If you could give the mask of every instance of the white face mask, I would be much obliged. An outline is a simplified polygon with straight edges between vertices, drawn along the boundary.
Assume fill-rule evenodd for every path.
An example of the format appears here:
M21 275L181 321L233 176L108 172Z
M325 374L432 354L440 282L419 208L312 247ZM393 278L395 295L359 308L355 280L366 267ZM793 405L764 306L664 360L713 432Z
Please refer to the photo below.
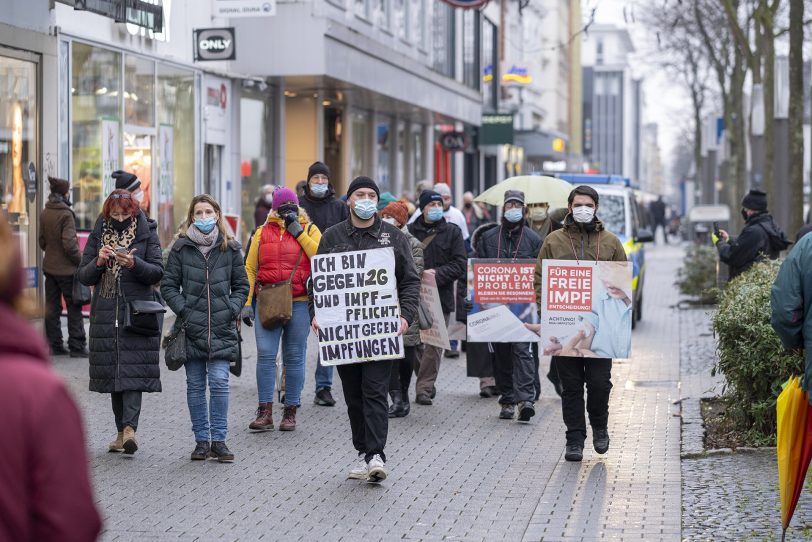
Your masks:
M139 190L134 193L132 197L141 205L143 203L145 195L143 191Z
M589 223L593 220L595 211L593 208L584 206L573 207L572 212L573 218L576 222L583 223Z
M542 207L543 208L533 208L530 213L530 216L533 221L542 221L546 219L548 215L547 209Z

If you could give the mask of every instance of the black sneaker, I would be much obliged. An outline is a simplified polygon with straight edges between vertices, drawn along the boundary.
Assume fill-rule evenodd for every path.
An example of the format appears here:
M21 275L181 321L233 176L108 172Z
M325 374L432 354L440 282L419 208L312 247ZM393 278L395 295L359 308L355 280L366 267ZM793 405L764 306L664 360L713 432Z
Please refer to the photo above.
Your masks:
M460 354L459 351L455 350L446 350L444 354L445 358L459 358Z
M69 354L71 358L89 358L89 354L88 349L84 348L80 350L71 350Z
M524 401L519 403L519 410L518 421L523 422L528 422L535 414L534 404L529 401Z
M500 419L513 419L515 414L515 409L514 405L510 404L501 404L501 410L499 416Z
M220 441L213 441L211 445L209 453L209 457L217 459L220 463L229 463L234 461L234 455L228 448L224 442Z
M208 457L210 450L210 443L207 441L196 441L196 446L194 450L191 454L191 460L204 460Z
M572 462L578 462L582 461L583 455L583 446L575 444L571 445L567 444L565 450L565 460Z
M604 454L608 451L609 447L610 440L609 435L607 429L593 429L593 446L595 451L599 454Z
M50 347L51 356L59 356L68 355L69 351L65 346L60 344L61 345L55 346Z
M336 403L335 399L332 397L330 388L322 388L316 392L314 400L314 404L321 406L326 406L333 407Z
M497 396L498 392L495 386L487 386L483 388L479 392L480 397L485 398L489 398Z

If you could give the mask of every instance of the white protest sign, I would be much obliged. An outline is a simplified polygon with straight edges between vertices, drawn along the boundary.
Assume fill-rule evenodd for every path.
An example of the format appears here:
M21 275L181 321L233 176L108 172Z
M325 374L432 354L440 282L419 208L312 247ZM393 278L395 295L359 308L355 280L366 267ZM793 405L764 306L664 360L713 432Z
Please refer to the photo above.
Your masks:
M404 358L404 350L402 336L398 334L400 327L400 313L395 272L395 259L393 247L319 255L311 259L313 301L315 309L315 317L319 327L318 335L321 364L330 366L379 360Z
M424 274L422 278L420 292L420 304L430 315L432 319L432 327L427 330L420 330L420 335L422 343L449 350L450 346L448 329L446 326L440 298L435 276L428 274Z

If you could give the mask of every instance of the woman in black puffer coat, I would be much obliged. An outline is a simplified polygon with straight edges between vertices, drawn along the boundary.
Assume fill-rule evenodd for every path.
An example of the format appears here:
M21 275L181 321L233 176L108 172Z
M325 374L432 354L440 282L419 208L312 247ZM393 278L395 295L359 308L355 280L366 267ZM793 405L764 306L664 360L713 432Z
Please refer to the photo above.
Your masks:
M240 355L236 323L248 296L249 285L239 244L228 235L219 204L209 194L194 196L191 202L184 230L174 244L169 256L161 291L169 306L179 316L175 326L186 325L186 357L187 399L196 445L191 455L191 460L203 460L211 456L221 462L233 462L234 456L226 445L229 390L229 364ZM210 401L205 397L208 383Z
M159 361L160 330L153 336L140 335L124 329L124 310L126 302L137 300L156 300L155 286L163 276L161 248L155 229L140 210L138 203L127 190L118 189L113 191L104 204L102 217L87 240L79 270L79 280L86 286L95 286L91 303L89 336L90 390L102 393L110 393L117 431L116 437L109 445L109 451L133 454L137 449L135 435L141 408L141 392L161 392ZM116 253L117 248L127 251Z

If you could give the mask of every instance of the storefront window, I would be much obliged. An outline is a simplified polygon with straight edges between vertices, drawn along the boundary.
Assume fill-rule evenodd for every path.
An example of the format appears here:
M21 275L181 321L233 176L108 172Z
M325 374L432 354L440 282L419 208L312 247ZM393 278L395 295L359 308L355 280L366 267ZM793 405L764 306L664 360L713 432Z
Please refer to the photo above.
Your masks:
M454 45L455 41L454 8L447 4L440 2L433 2L434 16L432 22L433 69L438 72L448 77L454 77Z
M382 192L392 190L392 181L390 172L391 150L391 118L381 116L378 120L376 127L376 141L377 163L376 180Z
M154 127L154 119L155 63L149 60L128 55L125 58L125 80L124 99L126 124L148 127Z
M482 30L482 87L483 100L486 111L496 112L498 107L497 98L497 79L496 66L498 65L497 50L497 34L495 25L487 18L483 21Z
M357 112L352 114L352 142L350 166L351 173L350 178L353 179L358 176L364 175L369 176L371 169L371 162L368 143L369 142L370 130L368 118L365 113Z
M480 53L479 49L480 43L480 12L477 10L465 10L463 13L463 52L463 81L465 85L476 90L480 89Z
M256 227L254 213L263 184L272 184L267 171L266 146L264 125L266 117L266 107L264 102L258 99L242 97L240 101L241 181L241 202L243 243L251 232Z
M426 172L424 166L424 147L425 143L424 134L424 129L422 125L414 125L412 128L412 143L411 147L412 151L412 172L414 179L411 180L415 183L426 178Z
M75 42L72 46L71 92L72 178L74 208L80 229L90 230L101 211L104 198L113 188L112 171L119 169L120 151L121 146L119 117L120 107L121 58L120 53Z
M157 215L162 246L167 246L181 222L185 219L188 207L195 192L195 83L194 72L185 69L159 64L157 70L158 139L157 150L159 187Z

